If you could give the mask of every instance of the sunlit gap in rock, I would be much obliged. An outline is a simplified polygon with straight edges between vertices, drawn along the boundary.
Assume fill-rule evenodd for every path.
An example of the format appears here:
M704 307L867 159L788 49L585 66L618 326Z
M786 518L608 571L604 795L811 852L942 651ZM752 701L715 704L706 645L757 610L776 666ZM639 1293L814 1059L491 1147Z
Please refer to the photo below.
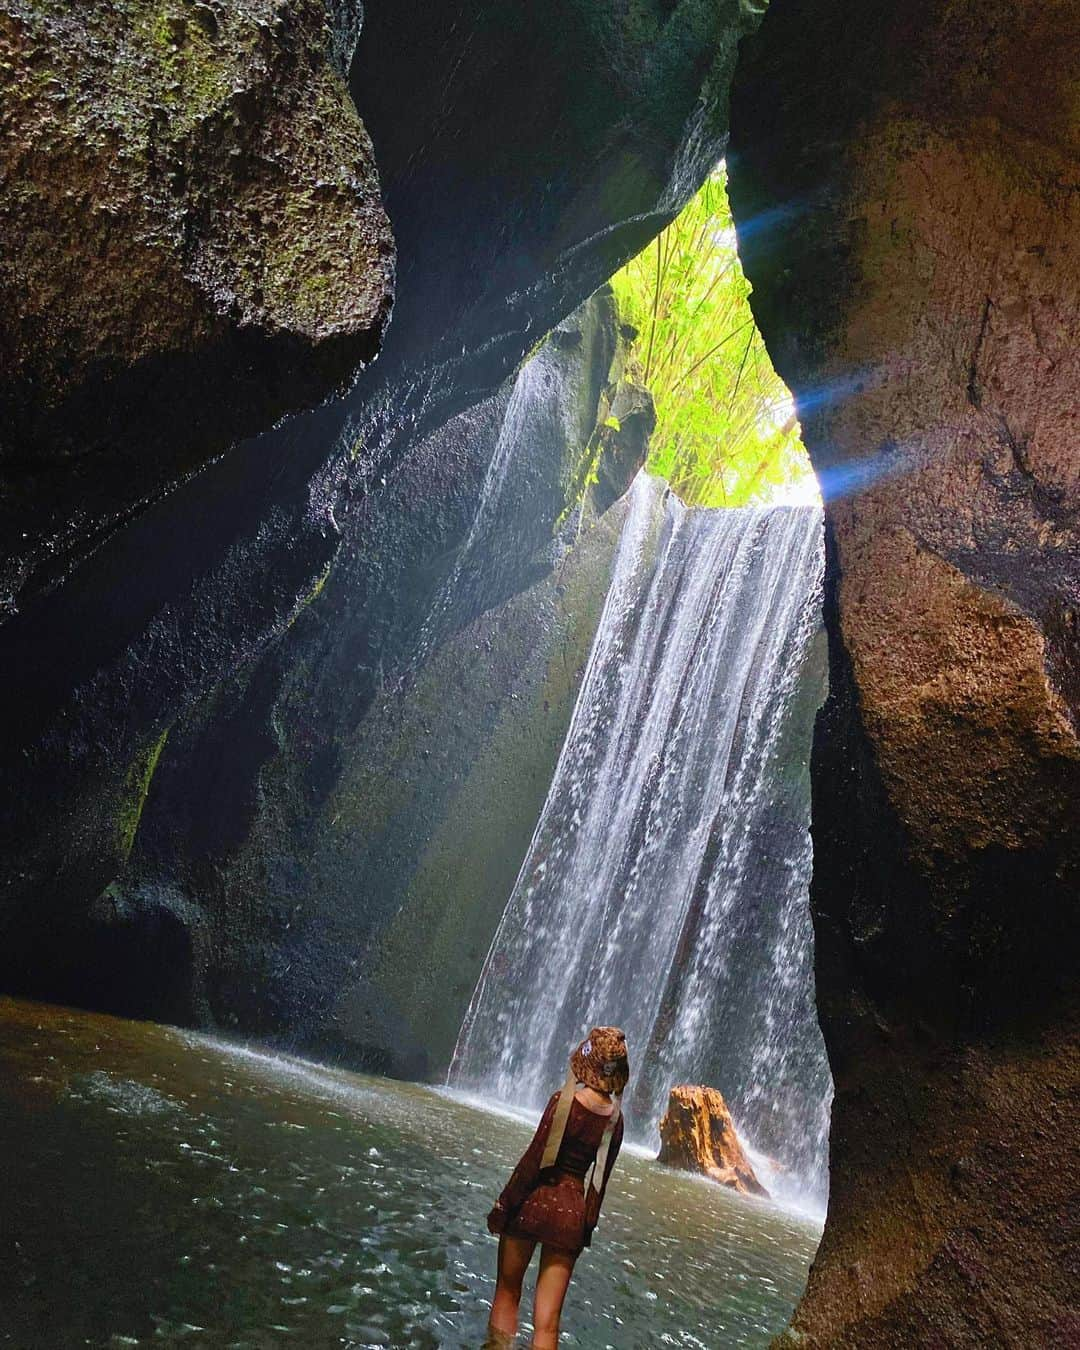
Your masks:
M750 307L751 288L740 265L736 232L728 199L726 166L722 162L670 226L611 279L623 322L633 339L628 372L651 392L658 420L650 442L648 468L666 479L688 506L733 506L755 504L819 504L820 498L801 434L794 398L774 369Z

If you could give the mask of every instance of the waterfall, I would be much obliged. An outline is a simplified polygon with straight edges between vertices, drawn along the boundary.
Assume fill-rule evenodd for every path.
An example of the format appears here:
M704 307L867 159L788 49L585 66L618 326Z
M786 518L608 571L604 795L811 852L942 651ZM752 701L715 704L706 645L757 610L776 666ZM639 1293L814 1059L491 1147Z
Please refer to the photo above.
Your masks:
M499 432L483 481L475 512L466 538L457 553L452 570L439 589L422 624L408 667L410 671L422 665L448 629L452 628L455 616L472 613L484 584L484 576L476 577L477 553L506 522L500 518L507 513L505 495L515 458L530 445L524 433L530 419L549 412L551 377L542 352L522 366L517 375L502 420Z
M818 508L687 509L655 479L641 473L636 481L608 595L577 704L545 804L462 1026L451 1070L452 1084L536 1108L564 1078L568 1049L595 1023L619 1024L627 1031L634 1077L625 1102L629 1138L654 1144L670 1087L678 1082L705 1082L723 1091L746 1142L780 1164L769 1180L773 1187L824 1201L831 1084L813 1003L812 933L807 902L810 868L808 755L813 715L821 694L810 673L812 645L820 630L822 519Z

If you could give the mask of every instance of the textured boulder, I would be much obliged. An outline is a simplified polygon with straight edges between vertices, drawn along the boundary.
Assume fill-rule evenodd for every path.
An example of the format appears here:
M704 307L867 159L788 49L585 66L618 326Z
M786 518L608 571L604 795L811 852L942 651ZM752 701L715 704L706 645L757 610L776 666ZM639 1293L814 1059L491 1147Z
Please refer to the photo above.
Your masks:
M1077 253L1080 102L1073 77L1080 55L1080 14L1073 5L827 3L775 0L759 35L747 45L733 95L732 198L756 313L779 371L795 390L807 443L827 496L826 614L831 646L830 696L818 725L813 764L814 909L820 1014L835 1078L829 1223L796 1324L800 1345L1063 1344L1075 1338L1075 1273L1065 1255L1080 1164L1068 1120L1079 1093L1076 1049L1077 890L1080 883L1080 688L1077 663L1080 590L1080 467L1076 397L1080 376L1080 257Z
M0 224L5 242L0 264L0 455L6 542L23 541L7 571L11 594L44 564L48 575L90 517L117 515L244 433L261 429L283 413L324 397L376 353L391 309L394 251L370 144L339 70L358 31L357 16L341 5L331 26L323 0L124 0L117 4L6 0L0 6Z
M710 1087L681 1085L672 1088L666 1112L660 1124L661 1145L657 1161L672 1167L703 1174L715 1181L741 1193L767 1197L768 1193L758 1180L738 1138L729 1110L721 1093Z

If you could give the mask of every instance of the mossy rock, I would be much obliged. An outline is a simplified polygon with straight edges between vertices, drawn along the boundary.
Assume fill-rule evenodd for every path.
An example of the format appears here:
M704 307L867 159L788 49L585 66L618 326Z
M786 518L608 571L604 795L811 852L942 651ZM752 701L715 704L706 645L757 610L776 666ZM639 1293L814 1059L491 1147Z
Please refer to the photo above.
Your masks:
M369 139L334 60L344 40L321 0L84 0L0 0L0 232L0 484L26 574L64 521L148 496L241 436L339 389L378 351L393 299L394 248Z

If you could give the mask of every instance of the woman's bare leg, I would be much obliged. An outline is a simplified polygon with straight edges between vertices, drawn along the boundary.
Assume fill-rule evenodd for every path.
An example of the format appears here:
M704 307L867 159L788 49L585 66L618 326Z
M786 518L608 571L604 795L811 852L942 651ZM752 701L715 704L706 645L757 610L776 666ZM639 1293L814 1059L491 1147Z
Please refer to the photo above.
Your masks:
M576 1258L566 1253L545 1245L542 1249L539 1272L535 1292L533 1350L556 1350L558 1344L560 1317Z
M502 1235L499 1240L498 1257L497 1284L489 1321L489 1330L511 1339L516 1335L518 1323L518 1310L524 1277L536 1245L534 1241Z

